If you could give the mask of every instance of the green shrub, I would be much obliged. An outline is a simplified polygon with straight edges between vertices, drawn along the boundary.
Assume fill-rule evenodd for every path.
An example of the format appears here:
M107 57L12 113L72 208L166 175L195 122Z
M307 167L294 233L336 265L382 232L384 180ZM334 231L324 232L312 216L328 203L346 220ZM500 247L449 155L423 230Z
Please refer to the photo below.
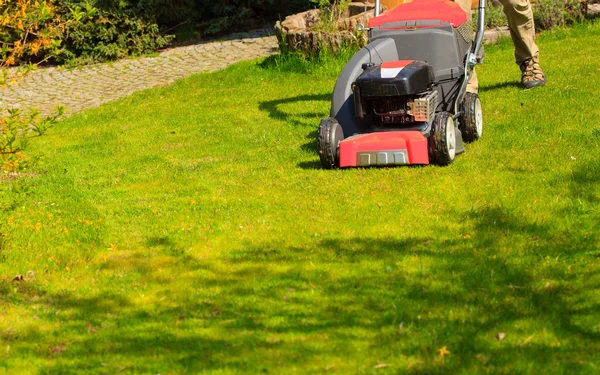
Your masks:
M133 9L105 3L98 5L91 2L80 3L72 0L41 1L23 0L1 0L4 12L0 13L0 24L6 25L0 29L0 67L26 63L37 63L49 60L60 62L85 61L105 61L131 55L139 55L154 51L163 46L170 40L169 36L162 35L153 19L136 15ZM5 84L1 79L0 84Z
M153 20L158 24L169 28L185 22L193 21L196 13L194 0L138 0L136 5L132 7L133 14L147 20Z
M582 21L585 17L587 6L587 1L573 0L538 0L534 5L534 17L536 29L541 30L545 30L553 27Z
M320 10L320 22L312 27L313 30L318 31L334 32L338 30L337 22L346 12L349 6L350 0L311 0L311 2L317 5Z
M537 0L533 5L534 21L537 30L545 30L554 27L581 21L585 19L587 5L587 1L573 0ZM486 28L491 28L503 26L507 24L507 20L500 3L494 0L486 0ZM475 24L477 20L476 12L473 13L473 23Z
M273 0L227 0L220 2L212 0L136 0L128 2L121 0L1 0L0 24L9 26L0 28L1 66L50 60L58 62L85 62L113 60L124 56L139 55L154 51L164 46L173 38L161 32L158 25L167 30L183 23L198 24L203 34L210 35L272 25L278 19L310 7L310 0L293 0L285 2Z
M534 18L537 30L544 30L560 25L564 25L565 21L564 14L564 0L538 0L534 7Z
M486 28L495 28L507 25L507 20L501 5L497 2L492 0L486 0ZM474 23L476 24L477 20L475 17Z
M82 5L65 3L57 11L63 19L67 20L62 44L60 49L53 57L59 62L70 62L75 61L84 62L112 60L126 56L136 56L155 51L167 44L171 37L162 35L159 30L157 24L132 15L126 11L117 9L104 9L93 6L88 3Z
M19 110L9 110L7 116L0 117L0 176L5 176L10 174L15 175L25 170L31 166L30 160L24 153L27 147L29 138L43 135L47 130L56 124L57 120L63 113L63 107L58 107L56 115L44 117L40 115L38 111L32 110L26 115Z
M310 0L291 0L287 1L267 0L226 0L219 2L212 0L196 0L196 8L197 21L199 22L201 31L205 34L216 34L231 31L243 30L248 28L265 26L265 24L272 25L279 19L285 18L285 16L310 8L311 4Z

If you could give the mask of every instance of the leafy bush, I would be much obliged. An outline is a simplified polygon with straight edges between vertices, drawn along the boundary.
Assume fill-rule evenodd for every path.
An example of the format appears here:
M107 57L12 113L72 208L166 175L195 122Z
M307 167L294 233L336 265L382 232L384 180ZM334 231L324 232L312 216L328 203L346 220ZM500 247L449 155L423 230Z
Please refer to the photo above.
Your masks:
M60 44L62 21L55 19L55 10L52 0L35 1L31 0L0 0L0 7L4 11L0 13L0 68L15 65L22 61L42 61L55 52Z
M535 5L534 10L534 16L536 27L537 29L542 30L548 29L560 25L564 25L565 21L564 14L564 0L538 0Z
M320 10L320 22L312 28L313 30L333 32L338 30L337 21L345 14L351 0L311 0L311 2L317 5Z
M113 60L125 56L135 56L155 51L167 44L171 37L162 35L156 23L130 15L127 11L109 8L105 9L93 6L88 3L82 4L72 4L64 3L58 10L61 17L66 20L64 31L64 39L60 49L53 56L58 62L69 62L75 60L82 62Z
M193 20L196 12L194 0L138 0L131 8L132 13L146 20L153 20L158 24L169 28L184 22L188 22ZM100 6L106 8L118 9L122 1L114 0L112 4L109 3L111 0L102 0L106 3Z
M197 20L200 24L201 31L205 34L214 34L232 31L241 30L264 25L265 22L271 25L277 20L294 13L310 8L311 4L310 0L290 0L285 2L276 0L226 0L219 2L212 0L196 0L196 10Z
M537 30L545 30L554 27L581 21L585 18L587 6L587 1L575 0L537 0L533 5L534 21ZM507 21L500 3L494 0L486 0L486 28L492 28L507 25ZM476 13L473 14L473 22L476 23Z
M537 30L544 30L554 27L581 21L585 18L587 7L587 1L575 0L538 0L534 5L534 17Z
M154 51L167 43L171 37L162 35L153 19L136 15L133 8L124 7L120 8L107 4L88 2L81 3L73 0L0 0L4 10L0 16L0 37L1 57L0 68L21 63L37 63L49 60L61 62L80 61L101 61L110 60L129 55L138 55Z
M496 1L490 0L486 0L486 15L485 19L486 23L486 28L494 28L503 26L507 24L507 20L501 5ZM474 18L473 22L476 26L477 20L476 12L474 12Z
M56 124L57 120L63 113L63 109L59 107L56 115L43 117L36 110L30 111L28 115L23 115L21 111L17 110L9 110L7 117L0 117L0 175L15 174L26 169L30 166L30 162L24 153L30 138L43 135L48 129Z

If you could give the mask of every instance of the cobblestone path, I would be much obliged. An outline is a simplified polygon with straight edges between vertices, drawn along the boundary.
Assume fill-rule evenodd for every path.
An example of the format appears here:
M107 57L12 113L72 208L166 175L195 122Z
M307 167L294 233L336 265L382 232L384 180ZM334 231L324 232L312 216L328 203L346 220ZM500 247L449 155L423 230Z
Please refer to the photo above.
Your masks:
M221 40L201 43L194 45L174 48L163 51L154 57L144 57L133 59L125 59L110 63L97 64L69 70L70 69L52 67L35 70L27 77L21 79L17 85L10 86L5 90L0 90L0 111L9 108L21 109L36 108L43 114L51 114L57 106L62 105L66 110L67 116L129 95L137 91L167 84L196 73L215 71L237 62L267 56L278 52L277 41L270 28L234 35Z

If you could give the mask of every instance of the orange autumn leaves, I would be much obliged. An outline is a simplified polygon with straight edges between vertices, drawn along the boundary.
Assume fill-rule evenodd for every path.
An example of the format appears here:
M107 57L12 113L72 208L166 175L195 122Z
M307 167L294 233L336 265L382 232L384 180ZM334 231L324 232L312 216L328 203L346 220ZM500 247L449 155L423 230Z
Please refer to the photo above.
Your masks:
M60 43L60 37L65 27L55 15L53 4L53 0L0 0L0 67L3 68L15 65L23 61L38 61L43 59L37 57L42 52L48 52L58 47Z

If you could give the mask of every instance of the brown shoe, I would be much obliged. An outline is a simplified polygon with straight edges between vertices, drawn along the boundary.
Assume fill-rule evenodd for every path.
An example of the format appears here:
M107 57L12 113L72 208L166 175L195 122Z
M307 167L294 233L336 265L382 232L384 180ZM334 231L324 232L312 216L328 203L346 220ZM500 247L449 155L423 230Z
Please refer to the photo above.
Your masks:
M524 61L520 66L522 73L521 86L527 89L530 89L538 86L542 86L546 84L546 78L539 64L539 59L535 56Z

